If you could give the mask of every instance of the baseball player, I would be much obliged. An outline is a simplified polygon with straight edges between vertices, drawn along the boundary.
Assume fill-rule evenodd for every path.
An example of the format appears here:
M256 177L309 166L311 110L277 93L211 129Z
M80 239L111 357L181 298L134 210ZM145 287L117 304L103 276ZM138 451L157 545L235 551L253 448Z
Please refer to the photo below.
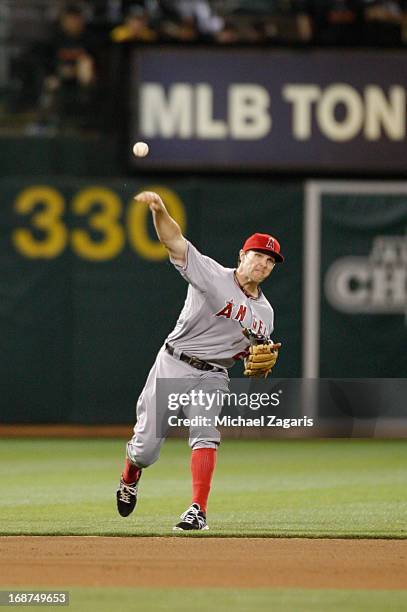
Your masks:
M127 455L117 494L118 513L125 518L135 509L139 482L143 469L157 461L165 435L157 435L157 407L156 396L158 379L181 379L190 390L202 384L206 390L228 392L228 369L238 360L244 359L246 376L267 376L277 360L280 343L275 344L269 339L273 329L273 310L259 286L271 273L276 263L284 261L278 240L267 234L256 233L248 238L240 251L237 269L226 268L198 251L182 234L179 226L169 214L160 196L153 192L141 192L135 199L149 205L158 238L168 251L171 262L189 284L185 303L174 329L166 339L157 356L137 403L137 421L132 439L127 443ZM207 505L220 437L219 432L214 425L199 424L189 428L189 444L191 448L192 503L182 515L174 530L208 530L206 517ZM208 405L182 407L186 417L207 414ZM211 415L219 414L222 407L214 402Z

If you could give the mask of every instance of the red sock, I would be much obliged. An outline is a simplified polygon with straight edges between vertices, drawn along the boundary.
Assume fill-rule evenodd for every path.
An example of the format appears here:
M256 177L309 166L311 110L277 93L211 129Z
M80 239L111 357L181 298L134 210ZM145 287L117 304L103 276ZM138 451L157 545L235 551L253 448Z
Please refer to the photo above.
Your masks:
M206 513L207 507L207 503L210 490L212 477L216 462L216 448L200 448L192 451L191 461L192 483L193 494L192 495L192 503L198 503L202 511Z
M127 484L132 484L136 482L138 480L139 474L141 470L135 465L130 462L128 458L126 458L125 465L122 475L122 477L123 481Z

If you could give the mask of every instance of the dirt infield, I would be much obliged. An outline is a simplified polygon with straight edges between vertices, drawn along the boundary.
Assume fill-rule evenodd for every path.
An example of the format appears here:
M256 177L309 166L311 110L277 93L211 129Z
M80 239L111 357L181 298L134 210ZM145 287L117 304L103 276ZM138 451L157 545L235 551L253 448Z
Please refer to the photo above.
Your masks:
M385 589L407 589L407 540L274 539L252 538L206 538L170 537L141 538L55 536L49 537L8 536L0 538L0 583L9 587L30 586L185 587L275 587Z

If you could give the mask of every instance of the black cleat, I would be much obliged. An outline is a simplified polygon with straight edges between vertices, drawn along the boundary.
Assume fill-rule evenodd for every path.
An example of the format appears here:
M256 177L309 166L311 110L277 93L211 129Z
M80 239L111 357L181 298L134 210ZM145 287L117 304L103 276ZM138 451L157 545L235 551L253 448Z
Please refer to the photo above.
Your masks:
M122 517L126 517L130 515L133 511L136 505L137 501L137 495L138 483L140 479L141 475L141 470L137 482L130 484L126 484L121 478L119 487L116 494L117 500L117 508L119 513Z
M205 530L209 530L206 520L206 516L204 512L200 508L199 504L194 503L180 516L181 520L177 525L173 527L173 531Z

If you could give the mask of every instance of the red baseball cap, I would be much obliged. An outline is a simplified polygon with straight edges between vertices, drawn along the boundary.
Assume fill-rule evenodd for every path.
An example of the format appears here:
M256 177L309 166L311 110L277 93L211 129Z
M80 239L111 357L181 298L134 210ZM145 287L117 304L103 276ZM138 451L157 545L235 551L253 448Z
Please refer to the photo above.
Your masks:
M284 256L280 252L280 244L277 239L272 236L268 234L259 233L255 233L248 238L245 242L242 248L243 251L256 250L271 254L275 259L275 261L279 263L284 262Z

